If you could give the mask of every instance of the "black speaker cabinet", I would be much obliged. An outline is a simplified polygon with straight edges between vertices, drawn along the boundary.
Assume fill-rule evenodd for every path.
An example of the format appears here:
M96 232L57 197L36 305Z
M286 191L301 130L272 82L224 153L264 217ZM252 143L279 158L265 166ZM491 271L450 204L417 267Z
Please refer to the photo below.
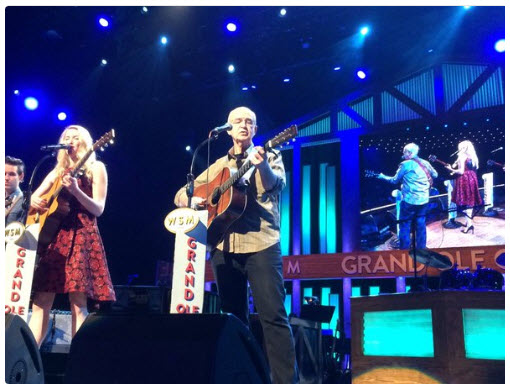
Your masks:
M269 373L260 349L249 330L234 316L227 314L164 314L140 315L118 314L90 314L87 319L73 339L64 383L237 383L270 383Z
M5 314L5 373L6 383L11 384L37 384L44 383L44 376L41 358L37 345L31 331L25 321L20 316L9 314Z

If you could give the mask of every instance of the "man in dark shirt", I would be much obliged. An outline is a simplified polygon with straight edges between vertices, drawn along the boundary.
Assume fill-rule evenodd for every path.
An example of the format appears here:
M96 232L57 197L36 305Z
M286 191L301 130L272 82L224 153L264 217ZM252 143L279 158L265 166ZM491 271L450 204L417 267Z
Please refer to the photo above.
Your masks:
M22 208L23 198L23 193L19 186L23 181L24 178L25 166L22 160L8 156L6 156L5 159L5 225L9 224L10 222L17 221L23 222L24 213Z

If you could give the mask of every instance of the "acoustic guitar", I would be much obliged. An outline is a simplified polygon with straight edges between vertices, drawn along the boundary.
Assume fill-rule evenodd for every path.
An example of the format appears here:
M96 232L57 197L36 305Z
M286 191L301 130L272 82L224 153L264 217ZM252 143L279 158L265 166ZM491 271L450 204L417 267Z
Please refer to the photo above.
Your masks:
M70 213L70 202L71 196L67 191L63 191L64 187L62 183L62 177L58 177L48 192L41 196L41 198L47 200L47 209L44 213L39 213L32 207L29 208L26 224L28 226L38 222L40 226L39 241L38 239L39 248L48 246L54 238L62 221ZM98 140L94 144L78 162L69 174L75 178L83 174L81 169L92 153L100 149L102 150L110 144L112 144L115 137L115 133L113 129L106 133Z
M209 251L218 245L222 240L229 227L243 214L247 204L247 196L243 188L236 185L240 179L253 165L249 160L239 170L228 167L223 168L221 172L217 174L209 184L198 185L195 189L194 196L202 197L206 199L206 207L208 211L208 228L207 247ZM264 150L266 151L279 146L292 139L297 135L297 125L292 125L264 144Z

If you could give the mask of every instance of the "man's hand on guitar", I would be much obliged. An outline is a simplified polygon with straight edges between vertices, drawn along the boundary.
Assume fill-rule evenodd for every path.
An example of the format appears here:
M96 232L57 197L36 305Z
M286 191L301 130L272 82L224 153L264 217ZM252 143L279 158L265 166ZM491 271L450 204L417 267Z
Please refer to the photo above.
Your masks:
M78 184L77 179L73 177L72 178L69 174L65 174L62 180L62 185L66 188L69 193L74 195L80 190Z
M193 196L191 202L191 207L192 209L197 210L204 209L206 205L206 199L197 196Z
M47 200L41 198L36 196L32 196L31 199L31 207L33 208L38 212L42 212L40 213L47 211Z
M259 146L255 146L257 147L254 147L254 151L248 156L248 158L253 165L258 169L263 162L267 161L267 155L263 147Z

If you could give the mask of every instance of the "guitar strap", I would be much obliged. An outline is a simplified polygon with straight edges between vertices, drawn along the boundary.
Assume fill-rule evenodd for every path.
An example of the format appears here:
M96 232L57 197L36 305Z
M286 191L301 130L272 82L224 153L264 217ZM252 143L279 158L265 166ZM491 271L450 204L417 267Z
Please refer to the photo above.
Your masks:
M422 169L425 173L426 175L428 180L431 187L433 186L433 180L429 171L423 164L419 159L420 158L413 158L413 162L414 160Z

